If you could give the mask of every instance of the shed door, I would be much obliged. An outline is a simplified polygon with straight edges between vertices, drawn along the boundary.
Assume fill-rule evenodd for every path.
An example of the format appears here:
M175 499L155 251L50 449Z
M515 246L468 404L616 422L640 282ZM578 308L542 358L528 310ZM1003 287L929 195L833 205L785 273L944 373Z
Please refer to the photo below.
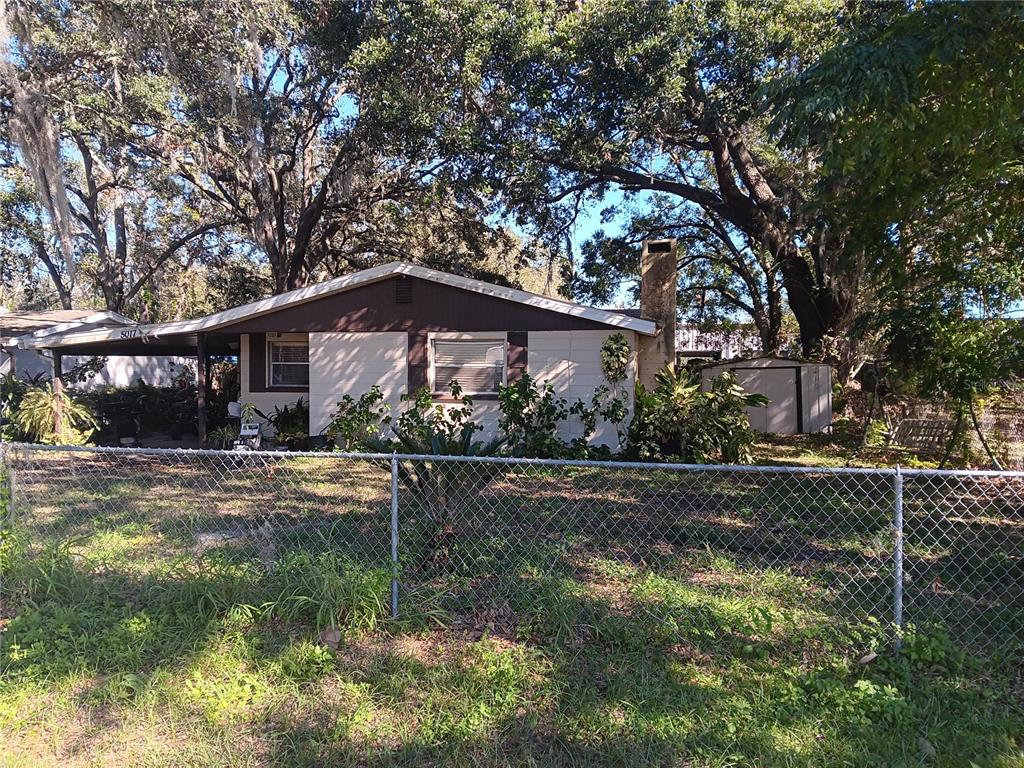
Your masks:
M735 370L738 381L748 392L762 394L770 400L768 406L747 408L752 427L760 431L781 434L797 434L799 427L798 417L797 374L795 368L767 368L740 368Z

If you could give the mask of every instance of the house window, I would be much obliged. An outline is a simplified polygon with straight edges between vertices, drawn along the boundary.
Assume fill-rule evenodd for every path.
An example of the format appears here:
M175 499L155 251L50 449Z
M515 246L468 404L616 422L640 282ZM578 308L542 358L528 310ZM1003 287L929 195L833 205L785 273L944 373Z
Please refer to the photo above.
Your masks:
M432 371L433 392L437 394L447 394L452 381L457 380L465 393L473 395L497 394L499 386L505 382L506 348L504 340L433 340Z
M308 343L300 341L268 341L269 386L308 386L309 380Z

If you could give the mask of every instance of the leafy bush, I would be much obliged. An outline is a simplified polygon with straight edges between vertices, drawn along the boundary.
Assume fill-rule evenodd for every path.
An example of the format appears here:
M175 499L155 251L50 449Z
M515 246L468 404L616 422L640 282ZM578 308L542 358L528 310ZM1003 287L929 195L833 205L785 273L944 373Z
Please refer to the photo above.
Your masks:
M628 440L630 454L642 460L674 460L696 463L734 463L750 461L755 434L750 426L745 407L766 405L768 401L763 395L746 393L731 372L725 372L713 380L710 391L702 392L697 376L668 366L656 374L656 388L649 392L641 385L637 386L634 417L629 427Z
M400 461L398 468L399 479L415 500L419 512L415 524L422 534L424 547L423 558L431 561L441 559L447 551L454 527L453 522L460 516L461 506L474 497L476 490L487 484L497 467L487 464L474 467L472 472L454 462L438 462L424 459ZM455 403L435 403L431 392L425 387L401 398L407 405L391 428L401 450L410 453L444 456L486 456L495 454L505 440L499 437L486 443L472 438L484 428L472 420L472 398L464 395L457 381L452 381L449 392ZM395 445L381 442L379 446L387 448Z
M596 388L589 404L580 399L569 405L565 399L556 396L552 385L547 382L538 384L527 374L512 384L499 388L499 400L502 416L499 424L506 436L513 455L543 458L592 458L603 453L590 444L600 418L615 426L620 447L627 437L623 427L629 412L628 395L621 387L627 376L632 350L626 337L619 332L606 337L600 352L601 369L607 383ZM567 443L557 436L558 426L570 416L577 416L582 428L580 434Z
M499 426L504 433L512 455L534 458L556 458L566 455L566 443L556 435L558 427L569 416L570 409L565 398L556 397L552 384L546 382L538 385L529 374L524 374L520 379L506 386L499 386L499 405L501 412Z
M83 402L71 396L66 390L56 391L48 384L41 387L29 387L22 396L12 420L16 431L24 438L34 442L54 444L85 444L95 432L96 420L90 408ZM55 423L58 410L61 414L61 430L57 432Z
M305 400L300 396L294 405L275 406L273 414L269 416L258 411L256 412L273 426L276 434L275 438L278 443L284 445L293 450L300 450L308 445L310 416L309 407Z
M13 415L17 412L23 397L30 387L30 383L17 377L13 372L5 375L0 379L0 424L0 433L4 440L19 440L24 439L13 422Z
M240 427L236 424L228 424L212 429L208 434L208 442L213 446L217 448L226 449L231 447L236 439L240 437Z
M606 380L614 386L626 379L630 357L632 351L628 341L622 333L614 333L607 337L602 346L600 354L601 368Z
M119 436L128 434L140 436L153 433L166 433L177 439L185 432L195 432L197 413L197 390L193 383L182 386L154 387L141 380L129 387L110 387L92 391L84 396L96 412L105 431L109 430ZM212 429L224 423L227 402L220 393L213 392L207 402L209 425Z
M623 389L623 383L626 379L632 350L625 336L616 332L605 339L600 352L601 369L606 383L595 388L589 406L579 399L569 411L579 417L583 426L583 433L572 441L572 453L579 458L611 458L602 454L598 447L590 445L590 439L596 431L599 418L615 427L618 447L623 447L627 443L628 431L626 421L629 415L628 393Z
M486 443L473 440L473 436L484 428L472 420L473 400L467 395L463 395L461 385L456 381L452 381L449 392L454 404L436 403L426 386L402 397L402 401L408 404L391 428L404 450L410 453L465 456L484 456L493 454L504 442L504 438L497 438Z
M391 417L386 414L387 406L380 388L375 384L369 391L363 394L357 399L345 394L337 405L330 422L322 433L343 450L354 450L368 445L371 440L380 436L381 427L390 423Z

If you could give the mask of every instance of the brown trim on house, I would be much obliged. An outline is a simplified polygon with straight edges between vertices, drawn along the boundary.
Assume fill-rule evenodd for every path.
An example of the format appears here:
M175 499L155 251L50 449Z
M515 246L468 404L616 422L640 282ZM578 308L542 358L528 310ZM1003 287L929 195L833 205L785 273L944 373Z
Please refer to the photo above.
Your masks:
M249 318L219 329L220 333L317 332L484 332L511 328L522 331L609 330L608 325L579 316L561 313L418 278L409 278L414 284L410 303L396 303L394 277L299 304L285 307L265 315Z
M527 371L528 363L528 331L508 331L507 338L506 380L509 384L519 381Z
M265 333L250 333L248 345L249 391L253 393L306 393L310 390L308 386L272 386L268 384L267 349L267 339Z

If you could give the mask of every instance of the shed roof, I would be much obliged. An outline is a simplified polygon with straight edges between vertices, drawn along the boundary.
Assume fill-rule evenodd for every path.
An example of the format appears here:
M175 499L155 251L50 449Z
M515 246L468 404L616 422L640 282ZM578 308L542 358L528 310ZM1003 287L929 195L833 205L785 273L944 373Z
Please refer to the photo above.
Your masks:
M244 320L273 313L286 308L397 276L414 277L545 310L586 319L609 326L632 330L643 335L654 336L659 332L655 323L608 310L600 309L451 274L404 262L396 261L195 319L160 324L138 325L131 328L98 329L50 335L44 338L19 338L19 346L30 348L53 348L102 343L137 344L141 341L217 331Z
M828 363L803 361L792 358L776 357L766 355L741 358L732 358L725 360L714 361L699 367L700 371L715 368L728 368L740 365L747 364L757 367L764 367L783 366L787 367L800 366L820 366L831 367Z

